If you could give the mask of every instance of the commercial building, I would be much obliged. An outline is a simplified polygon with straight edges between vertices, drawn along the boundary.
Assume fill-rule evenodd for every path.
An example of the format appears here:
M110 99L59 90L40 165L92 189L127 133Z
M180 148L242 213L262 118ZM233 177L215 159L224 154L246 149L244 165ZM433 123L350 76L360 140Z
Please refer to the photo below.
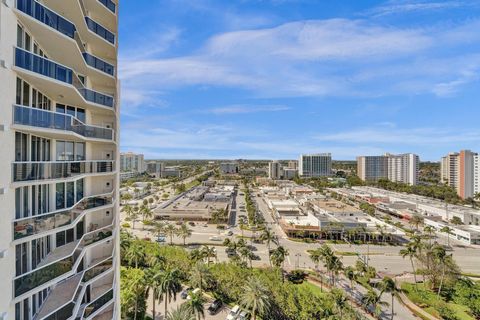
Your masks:
M380 179L387 179L394 182L398 182L412 185L416 185L418 181L419 161L419 156L411 153L395 155L386 153L388 154L380 156L361 156L357 157L357 174L363 181L377 181Z
M297 169L289 168L283 168L283 179L288 180L294 179L297 175L298 174L298 170Z
M225 162L220 164L220 170L222 174L235 174L239 173L239 168L238 163L234 162Z
M319 154L301 154L299 161L299 175L307 178L311 177L315 177L330 176L332 173L332 158L330 153L321 153Z
M0 3L0 140L1 144L0 205L2 212L0 228L0 267L2 278L2 289L0 293L0 319L119 319L119 244L118 239L119 133L119 118L117 64L118 1L57 0L5 0Z
M268 175L269 179L278 180L282 178L283 174L283 170L280 163L277 161L270 161L268 165Z
M288 164L287 168L292 169L298 170L298 161L296 160L290 160L288 163Z
M136 154L132 152L129 152L125 153L121 153L120 156L120 171L125 172L133 172L144 173L146 170L146 168L143 154Z
M146 164L146 170L150 175L154 175L156 178L160 178L165 170L165 163L158 161L148 161Z
M479 163L480 161L478 153L475 153L469 150L463 150L458 153L451 153L441 158L441 181L456 189L458 195L463 199L473 197L475 193L480 191L480 170Z

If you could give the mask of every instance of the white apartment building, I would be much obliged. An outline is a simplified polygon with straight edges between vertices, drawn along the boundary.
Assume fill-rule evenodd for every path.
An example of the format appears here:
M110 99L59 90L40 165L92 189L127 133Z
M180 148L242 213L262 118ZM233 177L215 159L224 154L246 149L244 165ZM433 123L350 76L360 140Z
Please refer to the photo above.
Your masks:
M303 177L313 177L332 176L332 158L330 153L322 153L318 154L301 154L298 164L299 164L299 175Z
M416 185L418 182L419 160L419 156L411 153L396 155L387 153L387 154L380 156L361 156L357 157L357 174L363 181L376 181L380 179L387 179L393 182L398 182L412 185Z
M2 289L0 293L0 319L28 320L33 319L119 319L119 280L118 203L119 117L117 67L118 0L5 0L0 2L0 160L2 166L0 177L0 206L2 210L0 229L0 269L2 277Z
M283 171L281 165L278 161L271 161L273 162L269 162L268 175L269 178L274 180L278 180L282 178L283 175L282 172Z
M143 173L146 171L146 167L143 154L136 154L132 152L129 152L125 153L121 153L120 156L120 171L123 172L132 172Z

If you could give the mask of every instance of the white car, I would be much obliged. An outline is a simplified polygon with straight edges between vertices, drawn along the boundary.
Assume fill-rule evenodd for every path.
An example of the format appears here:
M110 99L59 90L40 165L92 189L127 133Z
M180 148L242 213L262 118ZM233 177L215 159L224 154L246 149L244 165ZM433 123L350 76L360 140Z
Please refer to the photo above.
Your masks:
M212 236L208 238L210 239L208 240L213 241L222 241L222 238L218 236Z
M229 313L226 318L226 320L235 320L239 314L240 312L240 307L241 306L237 305L233 307Z

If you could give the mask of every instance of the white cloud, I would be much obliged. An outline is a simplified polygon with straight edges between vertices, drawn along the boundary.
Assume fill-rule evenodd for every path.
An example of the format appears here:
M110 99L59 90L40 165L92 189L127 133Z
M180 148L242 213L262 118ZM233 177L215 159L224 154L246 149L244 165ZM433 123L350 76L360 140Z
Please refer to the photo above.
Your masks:
M273 28L227 32L213 37L190 55L167 58L150 57L131 60L120 65L120 76L126 89L139 95L159 87L166 91L185 86L214 86L240 88L248 90L261 97L342 96L374 97L387 95L432 93L441 96L454 93L464 85L476 81L477 77L465 77L465 73L480 71L478 44L480 40L480 33L471 32L480 26L480 20L471 20L459 25L438 26L427 28L403 28L373 24L364 20L330 19L286 23ZM459 56L456 51L461 49L463 55Z
M291 109L290 107L282 105L232 105L228 106L213 108L206 110L205 113L210 113L218 115L243 114L263 112L273 112L286 111Z
M383 5L379 6L367 11L367 13L377 17L395 14L402 14L414 12L430 11L435 10L444 10L458 8L474 4L468 2L462 1L432 1L434 2L426 1L389 1Z

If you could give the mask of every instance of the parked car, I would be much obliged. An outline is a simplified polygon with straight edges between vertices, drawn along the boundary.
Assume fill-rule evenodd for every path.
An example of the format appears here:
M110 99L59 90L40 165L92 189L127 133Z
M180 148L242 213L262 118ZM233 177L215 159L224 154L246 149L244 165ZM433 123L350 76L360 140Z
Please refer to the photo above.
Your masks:
M213 301L208 308L208 312L210 315L214 315L215 314L221 309L222 305L223 304L221 300L217 299Z
M161 243L167 242L166 241L166 240L165 236L159 236L156 238L156 242Z
M191 292L192 294L196 294L202 290L199 288L197 288L192 291ZM191 300L190 292L188 292L186 299L189 300Z
M186 299L188 297L188 293L193 289L190 287L187 288L181 291L180 296L182 299Z
M191 221L187 223L191 226L195 226L195 223Z
M250 319L250 318L249 314L245 311L242 311L238 317L237 320L246 320Z
M235 320L240 313L240 307L238 304L231 309L226 318L226 320Z
M213 241L222 241L222 238L218 236L212 236L208 238L210 239L208 240Z

